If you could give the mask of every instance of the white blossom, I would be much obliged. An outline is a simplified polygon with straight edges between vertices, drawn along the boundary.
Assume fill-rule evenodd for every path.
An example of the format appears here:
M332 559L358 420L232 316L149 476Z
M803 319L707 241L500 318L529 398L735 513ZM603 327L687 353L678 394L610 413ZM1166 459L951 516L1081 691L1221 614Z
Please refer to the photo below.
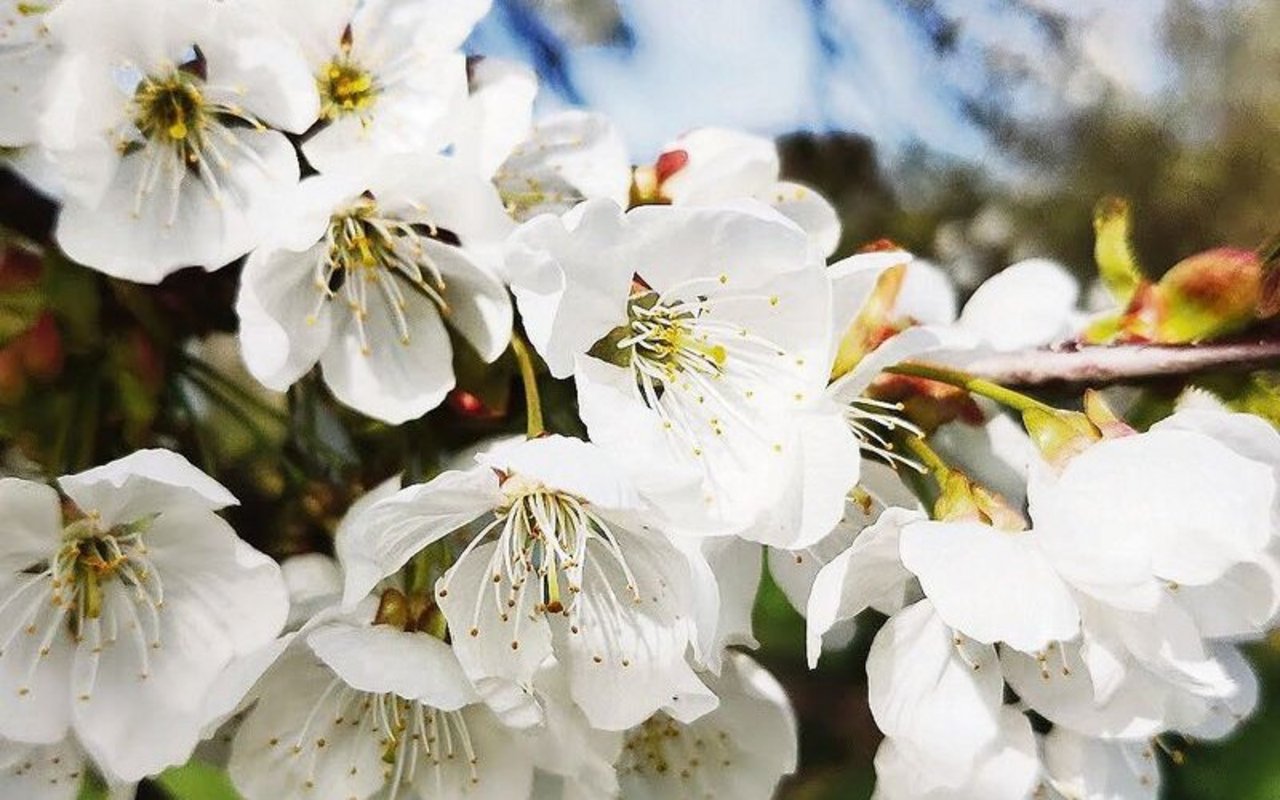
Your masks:
M265 0L265 9L298 41L314 82L310 93L317 98L319 126L301 147L309 163L322 172L349 169L352 164L389 154L435 154L451 142L453 124L466 95L466 66L460 47L476 21L488 11L490 0L306 0Z
M0 736L34 744L57 744L72 731L103 772L114 779L134 781L188 758L206 720L206 701L221 672L235 659L271 642L283 625L288 606L284 585L275 563L240 540L214 511L236 502L226 490L173 452L152 449L58 481L65 500L51 486L15 479L0 479L0 493L10 517L0 540Z
M247 262L237 303L242 351L249 370L268 387L283 391L319 362L326 383L342 403L394 425L417 417L438 405L455 383L447 325L457 330L486 361L493 361L506 349L511 329L511 307L505 290L487 263L486 248L501 240L509 224L492 187L439 156L390 157L358 170L304 179L277 218L274 239L253 252Z
M534 767L527 746L483 706L449 646L429 632L417 630L411 617L407 628L379 618L383 610L377 598L367 598L345 614L333 613L302 630L254 689L256 702L234 737L229 769L238 790L249 800L318 795L348 798L453 797L502 798L528 796Z
M537 87L536 77L525 66L487 57L474 64L471 73L471 90L465 109L460 113L454 153L460 161L495 183L511 216L521 222L543 213L564 213L585 199L604 198L626 206L631 186L630 162L621 132L604 114L575 109L552 112L534 120L533 105Z
M553 655L567 675L570 695L595 728L624 730L662 708L681 719L693 719L715 701L684 660L694 633L693 571L687 555L640 521L644 509L624 473L593 445L554 435L511 445L478 456L479 465L465 471L450 471L374 504L337 542L347 575L346 596L349 603L425 548L442 539L456 548L451 568L436 582L435 596L448 622L458 659L491 705L514 720L537 720L532 682L543 663Z
M294 44L259 18L245 0L124 0L108 5L89 0L66 0L47 16L47 24L66 53L49 76L48 105L41 119L41 141L50 154L66 195L55 232L59 245L71 258L118 277L152 284L180 267L196 265L214 270L246 252L262 239L262 217L281 191L296 183L300 171L293 147L280 131L302 132L315 117L317 103L310 75Z
M828 374L830 285L824 272L810 257L804 233L760 205L711 209L647 206L623 214L607 200L584 203L563 219L545 215L524 225L512 236L506 264L529 337L556 377L574 375L581 416L592 438L630 468L643 492L686 529L746 536L765 543L804 545L826 536L839 518L856 474L857 447L837 411L821 401Z

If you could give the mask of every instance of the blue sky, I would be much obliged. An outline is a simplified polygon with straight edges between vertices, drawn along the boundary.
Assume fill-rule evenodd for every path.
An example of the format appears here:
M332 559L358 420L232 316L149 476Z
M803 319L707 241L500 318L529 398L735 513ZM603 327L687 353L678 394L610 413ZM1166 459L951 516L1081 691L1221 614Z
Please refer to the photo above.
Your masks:
M905 14L903 0L619 0L630 37L615 45L570 47L564 52L563 72L576 97L548 88L541 98L546 107L573 101L611 114L625 133L637 158L645 158L682 130L701 125L728 125L771 135L800 130L850 130L869 136L890 156L914 142L971 161L996 159L987 138L962 112L965 97L993 99L993 63L1021 71L1032 78L1015 90L1002 83L998 103L1033 119L1069 103L1087 102L1104 84L1148 99L1167 89L1167 64L1161 51L1158 24L1165 0L1024 0L1030 5L1067 16L1073 29L1070 59L1054 58L1045 30L1029 16L1009 11L1010 0L937 0L938 16L955 24L955 47L948 57L939 57L930 43L931 26ZM537 64L536 50L516 32L519 0L496 0L494 9L473 38L472 49Z

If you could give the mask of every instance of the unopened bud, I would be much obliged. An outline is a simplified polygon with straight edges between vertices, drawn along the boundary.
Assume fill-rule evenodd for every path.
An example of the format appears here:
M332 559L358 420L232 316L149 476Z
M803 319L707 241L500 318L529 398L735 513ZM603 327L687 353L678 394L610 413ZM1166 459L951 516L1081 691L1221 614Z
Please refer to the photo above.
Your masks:
M1242 330L1258 320L1261 296L1262 262L1254 251L1235 248L1217 248L1187 258L1175 265L1159 282L1157 289L1164 306L1164 314L1158 326L1158 340L1163 343L1189 343L1216 338Z
M1100 439L1101 433L1084 413L1054 409L1050 410L1031 408L1023 412L1024 425L1032 441L1046 460L1052 464L1061 464Z

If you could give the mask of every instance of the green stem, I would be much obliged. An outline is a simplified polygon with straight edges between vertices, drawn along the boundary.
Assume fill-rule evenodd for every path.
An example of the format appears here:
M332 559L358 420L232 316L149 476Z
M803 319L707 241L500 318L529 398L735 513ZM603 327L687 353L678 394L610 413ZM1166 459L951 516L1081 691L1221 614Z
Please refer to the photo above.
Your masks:
M525 396L527 413L527 436L531 439L541 436L545 433L540 396L537 384L537 377L532 353L522 335L514 333L511 342L512 350L519 366Z
M921 436L908 436L903 439L905 448L940 481L952 471L944 460Z
M910 361L886 368L886 372L894 374L936 381L960 388L972 394L983 396L1023 413L1033 409L1049 413L1056 413L1056 409L1029 396L1007 388L991 381L971 375L960 370L939 365L922 362Z

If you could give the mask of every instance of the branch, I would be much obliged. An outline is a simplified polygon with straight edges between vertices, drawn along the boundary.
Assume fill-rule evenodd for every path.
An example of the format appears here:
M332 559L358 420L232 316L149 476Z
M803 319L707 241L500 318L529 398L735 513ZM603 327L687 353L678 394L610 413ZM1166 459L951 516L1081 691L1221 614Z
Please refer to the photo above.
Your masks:
M980 358L963 366L964 372L1006 387L1025 387L1065 384L1095 385L1127 382L1162 377L1187 375L1210 370L1244 371L1269 368L1280 369L1280 339L1269 339L1187 346L1146 345L1076 346L1072 349L1038 350L998 354Z

